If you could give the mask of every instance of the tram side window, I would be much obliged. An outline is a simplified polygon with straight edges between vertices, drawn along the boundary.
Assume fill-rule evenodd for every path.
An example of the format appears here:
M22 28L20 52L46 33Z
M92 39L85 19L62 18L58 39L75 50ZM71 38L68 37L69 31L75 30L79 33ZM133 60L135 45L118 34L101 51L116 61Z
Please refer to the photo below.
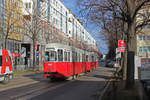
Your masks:
M80 61L80 52L78 58L79 56L79 63Z
M78 61L77 60L77 53L73 51L72 54L73 63L74 62Z
M85 62L85 56L86 55L82 54L82 62Z
M2 56L0 56L0 66L2 66Z
M46 61L49 61L49 52L47 52L45 53L46 57Z
M70 62L70 52L68 52L68 62Z
M72 62L75 62L75 53L76 52L72 51Z
M57 59L56 52L54 51L49 51L51 52L46 52L46 61L56 61Z
M62 49L58 49L58 61L61 62L63 61L63 50Z
M67 52L64 52L64 56L66 62L67 60Z
M57 60L56 53L55 51L51 51L49 55L49 60L52 61L56 61Z
M76 51L75 53L75 62L79 61L78 60L78 56Z

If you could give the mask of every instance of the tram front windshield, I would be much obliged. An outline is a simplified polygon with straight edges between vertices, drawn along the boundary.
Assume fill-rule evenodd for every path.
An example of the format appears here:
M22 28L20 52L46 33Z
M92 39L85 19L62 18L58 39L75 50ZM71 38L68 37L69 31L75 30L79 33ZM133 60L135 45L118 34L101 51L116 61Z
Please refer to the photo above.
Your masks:
M2 66L2 56L0 56L0 66Z
M51 62L55 62L57 60L56 51L48 51L50 52L46 52L46 61Z

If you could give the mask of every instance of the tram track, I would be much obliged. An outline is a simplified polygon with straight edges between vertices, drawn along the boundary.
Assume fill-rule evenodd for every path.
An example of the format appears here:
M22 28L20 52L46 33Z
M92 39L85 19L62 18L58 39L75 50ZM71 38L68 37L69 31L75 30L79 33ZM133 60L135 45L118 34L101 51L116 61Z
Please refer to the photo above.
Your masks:
M31 90L27 91L26 89L26 92L22 92L21 94L15 95L10 97L10 100L27 100L39 95L43 94L44 93L55 89L63 86L72 82L74 81L64 81L66 82L54 83L49 84L51 85L41 84L37 86L31 87L31 86L27 88Z

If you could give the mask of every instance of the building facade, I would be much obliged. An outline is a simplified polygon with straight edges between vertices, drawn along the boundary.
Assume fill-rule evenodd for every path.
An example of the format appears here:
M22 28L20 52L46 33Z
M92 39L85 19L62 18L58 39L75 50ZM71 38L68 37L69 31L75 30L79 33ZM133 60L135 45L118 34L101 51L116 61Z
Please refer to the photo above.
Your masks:
M24 22L24 27L28 26L33 24L33 16L35 16L35 12L38 17L38 21L39 20L37 23L41 25L38 26L39 30L38 33L38 38L36 41L37 46L36 55L37 61L35 62L39 62L38 65L42 59L42 56L44 56L44 48L45 44L50 43L62 43L68 45L73 45L79 48L80 48L93 51L98 51L98 47L97 47L95 39L93 38L83 26L79 19L77 19L73 13L60 1L62 0L23 0L23 15L26 20L25 24ZM31 62L32 61L33 55L33 41L30 37L29 39L29 34L32 34L25 28L23 33L24 33L23 37L22 46L24 48L26 48L26 54L25 59L26 65L30 59Z
M13 63L16 65L21 64L21 62L20 57L19 59L21 49L20 46L21 48L22 34L22 29L23 25L22 14L23 3L22 0L0 0L0 48L6 49L10 50L13 56Z
M145 58L150 58L150 26L148 25L146 25L142 27L142 30L137 33L137 56L139 56ZM150 12L149 7L150 6L147 6L145 7L139 11L139 14L137 16L137 20L136 18L137 24L137 25L143 23L143 19L144 21L146 17L147 17L148 19L149 17L146 16L148 16L150 15L146 15Z
M0 47L1 49L3 44L4 38L4 31L5 25L4 27L5 23L4 25L5 19L5 0L0 0L0 41L1 39L0 43Z
M75 17L75 15L66 7L65 6L62 2L61 0L38 0L40 14L41 14L41 19L47 22L48 22L57 29L61 32L66 35L70 38L72 38L80 42L87 44L93 48L96 47L96 42L95 40L88 32L83 26L79 19Z
M5 0L6 6L5 14L6 16L6 22L5 20L6 28L6 32L7 30L6 34L8 34L7 46L7 50L8 49L12 52L19 53L20 51L20 46L22 39L22 32L23 28L22 30L23 25L22 16L22 9L23 5L22 0Z
M138 34L137 39L137 55L141 57L148 58L150 58L150 29L146 28L148 29L143 29L141 33L142 34Z

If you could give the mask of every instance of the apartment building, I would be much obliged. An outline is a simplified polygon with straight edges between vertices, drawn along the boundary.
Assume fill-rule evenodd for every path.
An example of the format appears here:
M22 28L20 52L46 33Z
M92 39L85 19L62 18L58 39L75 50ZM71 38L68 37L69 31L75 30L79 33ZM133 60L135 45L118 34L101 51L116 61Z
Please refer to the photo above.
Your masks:
M88 32L83 26L79 19L75 17L75 15L66 7L65 6L61 1L62 0L38 0L39 8L39 9L41 16L42 20L46 20L44 21L51 23L51 25L55 27L70 38L72 38L82 42L88 44L93 47L96 46L96 42L95 40Z
M23 25L22 22L22 9L23 5L22 0L5 0L6 6L5 14L6 18L5 25L6 23L6 29L8 33L5 34L8 34L7 49L8 49L12 52L19 53L20 51L20 46L22 39L22 29Z
M40 57L44 55L44 45L48 43L52 43L56 42L61 43L68 45L73 45L77 47L89 50L92 50L93 48L98 51L98 47L97 47L95 39L93 38L83 26L79 19L77 19L73 13L60 1L62 0L23 0L23 15L26 20L28 20L28 24L32 24L33 16L34 16L36 12L37 17L38 16L40 24L39 27L41 27L40 31L37 33L39 33L38 38L36 41L36 42L38 49L39 50L36 50L37 57L37 61L39 61L43 59ZM26 65L27 63L27 59L31 59L29 60L32 61L33 53L33 44L32 39L28 37L28 32L25 30L28 28L26 28L23 33L24 33L22 44L22 48L26 48L26 54L27 54L25 58L26 60ZM24 27L26 26L24 23Z
M145 25L142 29L142 30L138 32L137 37L137 56L139 56L145 58L150 58L150 26L149 25ZM146 17L149 12L150 11L149 6L145 6L144 8L139 11L139 15L137 17L137 24L141 24L143 22L145 15Z
M0 0L0 41L1 39L0 44L0 48L2 48L2 46L4 38L4 22L5 18L4 20L5 16L4 18L5 14L5 0Z
M146 28L142 29L142 30L141 34L138 34L137 39L137 55L141 57L150 58L150 29L149 28Z

